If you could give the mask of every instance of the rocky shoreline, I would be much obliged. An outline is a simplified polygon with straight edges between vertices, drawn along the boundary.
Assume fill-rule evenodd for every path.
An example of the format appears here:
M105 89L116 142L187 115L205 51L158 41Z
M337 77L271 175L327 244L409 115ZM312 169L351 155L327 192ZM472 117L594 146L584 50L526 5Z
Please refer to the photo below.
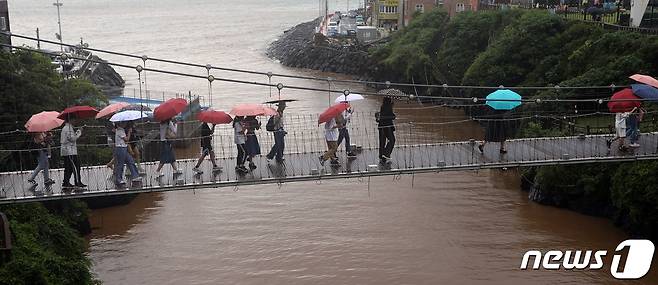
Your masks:
M300 24L288 30L284 31L284 34L270 45L267 51L267 55L271 58L279 60L281 64L291 67L311 69L326 72L330 72L362 76L370 75L371 60L368 53L365 48L349 47L345 47L330 43L325 37L319 34L315 35L315 28L319 25L320 17L318 19Z
M84 77L91 81L99 90L109 97L121 96L123 92L123 88L125 87L125 80L115 71L113 67L105 63L93 63L88 69L84 71ZM93 54L92 59L95 61L105 61Z

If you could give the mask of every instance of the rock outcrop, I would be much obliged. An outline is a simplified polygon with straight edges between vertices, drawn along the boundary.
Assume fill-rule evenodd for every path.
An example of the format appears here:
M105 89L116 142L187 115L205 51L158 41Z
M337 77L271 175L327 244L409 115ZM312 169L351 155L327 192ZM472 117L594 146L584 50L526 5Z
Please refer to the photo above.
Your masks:
M336 41L330 40L320 34L315 34L315 29L318 25L321 19L316 20L300 24L288 30L277 40L271 44L267 51L267 55L272 58L279 60L281 64L292 67L312 69L327 72L331 72L355 75L363 77L371 73L372 64L369 56L366 50L356 45L340 45L341 41Z

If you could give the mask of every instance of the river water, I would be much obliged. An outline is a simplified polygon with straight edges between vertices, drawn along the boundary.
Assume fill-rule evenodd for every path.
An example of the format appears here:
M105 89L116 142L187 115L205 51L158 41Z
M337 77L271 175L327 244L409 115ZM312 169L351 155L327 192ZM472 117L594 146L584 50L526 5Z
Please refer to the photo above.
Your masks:
M604 249L612 252L618 243L629 238L608 221L533 203L521 189L517 170L454 172L411 176L285 184L280 187L273 185L140 195L128 205L94 211L91 220L95 230L89 237L89 253L97 278L108 284L433 284L441 283L458 284L618 284L609 273L609 258L603 271L524 271L517 269L526 250ZM61 11L64 41L77 42L81 37L95 47L143 55L231 67L304 75L337 76L284 67L264 56L266 46L286 29L317 16L318 2L311 0L193 0L187 1L165 0L65 0ZM32 35L38 26L43 38L53 39L57 28L56 10L49 2L30 0L9 2L13 33ZM227 109L239 102L259 102L270 97L269 88L215 82L212 87L212 106L218 109ZM145 87L168 95L190 91L210 98L206 81L147 73ZM411 104L397 109L401 121L460 120L460 111L444 109L417 109ZM316 113L327 107L328 95L316 92L295 92L284 89L283 97L301 99L290 106L290 112ZM469 123L433 129L429 135L449 139L465 139L481 136L479 126ZM147 62L148 66L204 75L206 69L185 68ZM130 88L139 88L136 71L118 68ZM213 75L265 82L267 78L218 71ZM326 83L274 79L273 82L325 88ZM367 99L354 106L363 112L377 109L377 100ZM657 264L645 279L630 283L658 284ZM102 54L104 59L132 65L143 64L138 61ZM346 1L330 1L331 9L346 7ZM363 86L339 85L331 87L359 91Z

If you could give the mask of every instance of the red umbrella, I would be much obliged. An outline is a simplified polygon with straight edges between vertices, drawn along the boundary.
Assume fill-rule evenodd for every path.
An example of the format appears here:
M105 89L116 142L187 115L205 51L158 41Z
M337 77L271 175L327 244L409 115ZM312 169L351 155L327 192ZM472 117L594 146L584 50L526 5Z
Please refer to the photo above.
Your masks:
M44 132L49 131L62 125L64 121L58 118L61 113L54 111L48 111L46 112L42 112L34 115L26 122L25 127L29 132Z
M197 116L197 120L207 123L216 124L227 124L232 122L232 118L226 113L222 111L209 110L207 111L200 112Z
M650 76L646 75L638 74L636 74L629 77L629 78L641 83L642 83L658 88L658 80Z
M260 104L240 104L233 107L229 113L235 116L256 116L275 115L278 113L274 109L264 106Z
M320 115L318 120L318 124L321 124L327 122L349 108L350 106L349 104L345 103L340 103L330 107L321 114Z
M186 100L181 98L176 98L174 99L170 99L155 108L154 112L154 116L155 120L160 121L160 122L165 121L174 117L180 113L186 108L188 104Z
M89 106L74 106L67 108L63 111L62 111L58 117L60 119L64 119L69 116L74 116L77 118L82 119L93 118L98 112L99 111L94 108Z
M640 98L633 94L632 89L627 88L613 94L613 95L607 105L611 112L618 113L631 111L633 108L640 107L641 103Z
M97 113L95 118L97 119L105 117L111 115L120 111L126 107L130 106L130 104L122 102L111 104L101 110Z

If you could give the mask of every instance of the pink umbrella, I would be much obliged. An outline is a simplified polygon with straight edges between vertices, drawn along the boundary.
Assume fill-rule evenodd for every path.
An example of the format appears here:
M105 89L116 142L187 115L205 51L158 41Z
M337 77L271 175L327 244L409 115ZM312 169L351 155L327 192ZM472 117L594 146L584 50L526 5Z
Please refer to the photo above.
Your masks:
M129 104L124 102L120 102L118 103L110 104L104 108L96 114L96 119L102 118L113 114L118 112L127 107L131 105Z
M61 113L54 111L45 111L47 112L42 112L34 115L26 122L25 127L29 132L44 132L49 131L62 125L64 121L58 118Z
M239 104L231 109L230 114L236 116L268 116L275 115L278 113L274 109L264 106L260 104Z
M658 80L650 76L646 75L638 74L636 74L629 77L629 78L641 83L642 83L658 88Z

